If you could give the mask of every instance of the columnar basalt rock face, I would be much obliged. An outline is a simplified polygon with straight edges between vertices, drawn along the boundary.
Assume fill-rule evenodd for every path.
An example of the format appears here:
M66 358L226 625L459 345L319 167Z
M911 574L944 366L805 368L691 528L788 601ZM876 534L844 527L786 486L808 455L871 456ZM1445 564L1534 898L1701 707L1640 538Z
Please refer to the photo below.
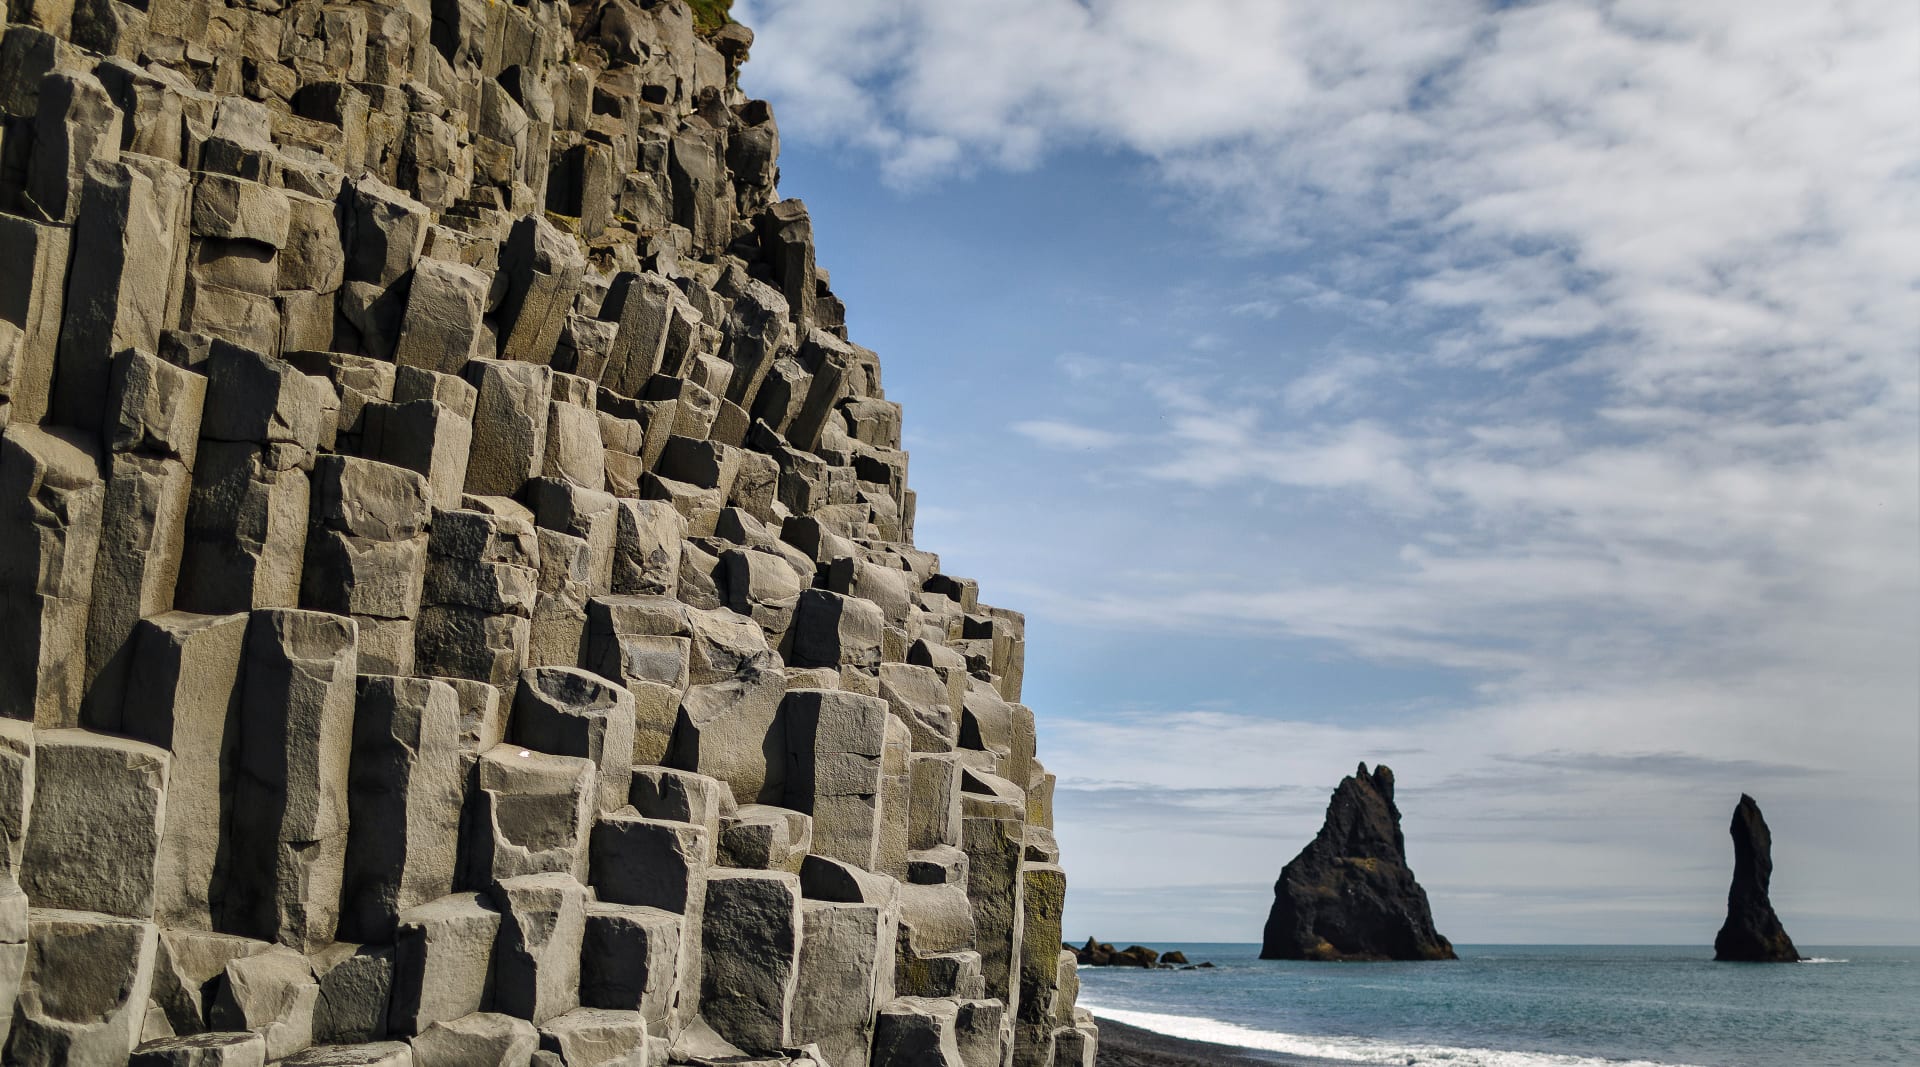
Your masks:
M1732 817L1730 829L1735 851L1735 867L1728 897L1728 915L1715 940L1715 960L1735 962L1797 962L1802 958L1774 911L1769 894L1772 867L1770 830L1755 800L1743 793Z
M1355 774L1342 780L1330 802L1325 822L1315 840L1286 865L1275 887L1276 899L1264 929L1262 959L1333 960L1432 960L1456 958L1450 942L1436 932L1427 898L1408 867L1391 769L1381 764L1371 773L1363 762Z
M850 341L803 203L778 198L778 133L770 107L738 90L752 33L674 0L94 0L17 0L0 9L0 853L0 1052L8 1064L642 1065L725 1062L866 1067L1091 1064L1097 1031L1076 1004L1072 956L1057 952L1064 881L1031 711L1020 704L1025 622L916 547L899 406L884 397L878 356Z

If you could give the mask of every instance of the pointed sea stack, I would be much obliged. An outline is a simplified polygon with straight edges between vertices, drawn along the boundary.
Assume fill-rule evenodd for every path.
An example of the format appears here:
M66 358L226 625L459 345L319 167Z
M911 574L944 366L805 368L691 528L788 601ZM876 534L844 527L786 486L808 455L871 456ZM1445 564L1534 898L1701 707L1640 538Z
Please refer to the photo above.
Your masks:
M1735 809L1730 828L1735 850L1735 869L1728 896L1728 915L1715 940L1715 961L1744 962L1797 962L1802 958L1778 918L1769 900L1769 885L1772 871L1770 830L1755 800L1743 793Z
M1314 841L1286 865L1275 887L1276 898L1264 930L1261 958L1330 961L1436 960L1457 958L1449 941L1435 930L1426 894L1407 867L1399 812L1393 798L1394 782L1391 770L1382 764L1371 774L1363 761L1354 776L1343 779L1332 798L1323 827Z

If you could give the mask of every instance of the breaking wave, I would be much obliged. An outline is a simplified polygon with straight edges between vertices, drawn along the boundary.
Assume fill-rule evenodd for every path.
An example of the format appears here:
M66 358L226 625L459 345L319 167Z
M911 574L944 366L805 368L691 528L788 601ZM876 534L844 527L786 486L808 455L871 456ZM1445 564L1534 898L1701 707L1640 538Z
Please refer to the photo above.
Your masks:
M1171 1037L1324 1060L1392 1067L1686 1067L1643 1060L1616 1060L1582 1056L1440 1045L1408 1044L1373 1038L1299 1035L1257 1029L1215 1019L1108 1008L1082 999L1080 1005L1099 1017Z

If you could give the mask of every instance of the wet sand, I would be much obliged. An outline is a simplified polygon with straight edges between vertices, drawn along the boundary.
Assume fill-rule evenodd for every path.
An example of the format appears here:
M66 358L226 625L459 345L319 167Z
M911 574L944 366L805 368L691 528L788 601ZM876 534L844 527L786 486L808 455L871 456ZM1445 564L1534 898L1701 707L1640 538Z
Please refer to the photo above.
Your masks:
M1166 1036L1096 1016L1101 1035L1096 1067L1277 1067L1352 1067L1325 1060L1292 1056Z

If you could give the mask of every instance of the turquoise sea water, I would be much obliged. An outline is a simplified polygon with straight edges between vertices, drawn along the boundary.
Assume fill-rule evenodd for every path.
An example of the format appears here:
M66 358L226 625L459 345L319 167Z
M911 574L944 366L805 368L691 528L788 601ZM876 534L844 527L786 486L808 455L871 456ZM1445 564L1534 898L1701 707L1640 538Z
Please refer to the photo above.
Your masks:
M1168 1034L1268 1051L1357 1063L1449 1067L1584 1067L1603 1064L1696 1065L1700 1067L1920 1066L1920 948L1800 947L1817 962L1783 965L1715 964L1708 948L1662 946L1455 946L1462 959L1449 963L1315 964L1257 960L1257 944L1153 944L1158 950L1182 949L1193 962L1212 960L1212 971L1153 971L1081 967L1082 1003L1097 1015Z

